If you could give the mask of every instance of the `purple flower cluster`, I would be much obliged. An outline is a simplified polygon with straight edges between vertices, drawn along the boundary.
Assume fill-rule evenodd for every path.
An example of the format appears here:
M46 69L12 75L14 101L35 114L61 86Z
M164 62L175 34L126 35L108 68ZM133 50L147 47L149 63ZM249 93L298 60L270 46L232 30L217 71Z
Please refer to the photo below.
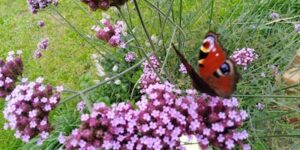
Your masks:
M160 81L153 69L159 69L160 68L160 64L159 64L158 60L155 55L151 55L149 58L151 63L153 67L153 68L151 66L149 62L147 61L146 60L143 64L143 74L141 75L140 84L140 91L141 93L145 93L145 91L149 86L149 85L157 83Z
M300 34L300 24L295 24L294 27L296 32Z
M82 112L84 109L86 105L84 101L79 101L81 102L77 103L76 107L78 111Z
M15 137L20 139L25 142L27 142L31 139L38 135L40 137L37 144L41 144L47 137L52 128L49 122L48 117L49 112L55 108L60 100L60 94L63 88L59 87L55 91L52 86L42 84L43 78L39 77L35 82L27 82L27 80L23 79L22 84L18 85L12 92L11 94L6 97L6 106L3 112L4 113L4 117L7 121L4 126L5 129L15 130Z
M185 65L184 67L184 63L183 65L181 62L179 71L184 74L187 74L187 71Z
M113 47L119 46L121 48L125 48L126 45L122 38L122 32L125 30L126 26L123 21L116 21L118 22L114 25L112 25L108 19L102 19L101 22L102 23L104 27L102 28L93 26L95 27L91 28L96 31L96 37L104 41Z
M27 3L29 7L30 12L34 14L36 14L37 13L39 9L43 9L47 7L50 4L52 4L56 6L58 4L58 0L27 0Z
M43 53L42 52L47 50L49 43L49 39L47 38L42 39L38 44L37 47L39 47L35 50L34 54L34 58L37 59L42 57L43 55Z
M274 12L270 14L270 18L273 20L279 19L280 17L280 15L278 13Z
M59 137L60 141L65 144L66 149L118 149L151 149L155 150L166 149L184 149L179 140L181 136L190 135L195 135L201 148L207 148L210 144L223 149L232 149L239 145L242 147L250 147L243 145L243 141L248 137L247 131L237 131L236 129L242 126L243 121L247 119L248 115L245 111L236 109L239 104L236 98L228 99L222 99L218 97L197 96L195 90L187 90L185 96L180 96L181 90L175 89L173 85L166 83L162 84L156 83L149 86L146 90L140 101L137 103L138 109L135 110L131 104L127 103L121 103L113 105L111 109L102 103L95 104L91 114L84 114L80 117L82 122L80 128L73 130L72 134L67 137Z
M41 40L38 44L38 48L44 50L46 50L48 48L49 42L48 38L45 38Z
M136 58L136 54L133 52L128 52L125 56L125 61L131 63L129 62L133 62Z
M45 24L43 20L39 20L41 21L38 21L38 25L39 27L43 27Z
M4 98L5 97L11 93L15 86L15 83L19 75L20 76L22 74L23 70L23 64L20 56L15 56L15 52L11 51L8 55L6 59L6 63L5 61L0 59L0 98ZM19 55L23 52L19 51L18 50L18 55Z
M243 49L238 49L235 51L233 53L230 57L236 64L241 66L246 70L251 63L258 58L258 55L256 54L254 49L250 48L241 48Z
M87 4L90 8L90 9L94 11L98 9L105 10L109 9L109 7L114 6L120 6L126 3L129 0L80 0L84 3Z

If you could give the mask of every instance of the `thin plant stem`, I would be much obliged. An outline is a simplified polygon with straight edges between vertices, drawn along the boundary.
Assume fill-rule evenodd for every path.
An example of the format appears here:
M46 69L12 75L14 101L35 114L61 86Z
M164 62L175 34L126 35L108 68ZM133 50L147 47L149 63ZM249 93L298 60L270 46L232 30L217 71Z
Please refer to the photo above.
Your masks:
M179 27L182 28L182 0L180 0L179 15ZM180 32L178 37L178 41L179 47L178 45L179 49L181 49L183 43L181 38L181 34L183 33Z
M136 0L134 0L134 4L138 15L140 21L145 34L146 34L146 36L148 40L153 51L153 53L157 58L158 59L159 59L157 54L155 53L157 52L152 40L151 41L150 35L148 31L144 22L144 20L142 16L138 5ZM160 64L160 61L159 62Z
M264 25L269 25L283 21L285 21L293 19L300 17L300 15L295 16L286 18L284 18L277 19L275 20L267 23Z
M232 95L235 97L240 97L255 98L300 98L300 96L294 96L280 95Z
M92 112L92 106L90 102L86 96L85 96L83 92L81 92L79 93L81 98L82 98L86 105L90 113Z
M145 57L148 62L150 66L154 71L162 83L164 80L157 71L154 67L152 63L146 53L143 49L138 49L138 51L142 52L143 56ZM132 29L130 25L128 23L121 10L119 7L117 7L119 11L122 18L123 18L129 29L130 34L132 35L135 40L138 47L141 47L140 42L139 44L138 40L135 35L132 31ZM155 55L155 52L154 54L156 57L158 59L157 55Z
M105 55L99 50L95 47L95 45L90 42L85 36L78 31L78 29L67 20L55 7L50 7L67 23L82 39L83 39L93 48L103 57L106 58L108 57Z
M108 82L118 78L122 76L128 72L136 68L142 64L146 59L144 58L134 65L120 73L106 80L100 82L95 85L80 91L73 95L67 98L62 102L60 103L64 103L76 97L80 96L80 94L84 94L95 89L104 84Z
M134 98L133 97L134 92L136 87L137 87L140 82L142 75L136 82L134 85L134 87L133 87L131 92L130 99Z
M98 22L97 19L93 16L94 15L90 13L86 11L87 10L83 8L77 1L78 0L72 0L83 12L93 20L95 20L93 21L97 24L100 24L99 20Z
M213 15L214 4L214 0L212 0L211 4L211 8L209 20L209 25L208 28L210 32L211 28L211 27Z
M284 90L291 89L289 88L294 88L300 86L300 84L298 83L296 84L294 84L290 86L285 87L280 89L274 90L274 92L278 92Z
M186 34L185 34L184 30L171 19L159 9L153 4L147 0L143 0L148 4L149 4L150 7L154 9L167 19L167 20L177 28L178 28L181 33L182 31L183 36L185 37Z
M174 28L173 34L171 38L171 40L169 46L166 51L167 51L167 53L162 65L162 68L164 68L166 64L170 51L170 49L173 47L171 46L172 44L176 34L176 30L178 29Z

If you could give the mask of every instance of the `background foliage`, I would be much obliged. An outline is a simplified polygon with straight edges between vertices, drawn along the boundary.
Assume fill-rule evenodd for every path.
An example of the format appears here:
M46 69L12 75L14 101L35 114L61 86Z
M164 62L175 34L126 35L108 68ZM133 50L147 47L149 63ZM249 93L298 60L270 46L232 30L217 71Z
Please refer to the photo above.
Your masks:
M212 11L212 1L203 1L195 0L183 1L182 8L182 17L180 17L180 1L164 1L152 0L151 3L171 18L174 23L181 25L185 35L175 30L174 25L168 21L146 2L140 2L140 6L145 23L151 35L155 35L164 41L162 46L155 45L161 60L167 59L164 73L172 83L176 83L179 87L186 88L191 87L186 76L178 72L179 62L168 46L171 41L181 43L180 48L191 62L196 65L198 49L204 35L208 30L211 19L211 30L220 34L221 42L230 55L236 48L249 47L254 48L260 56L258 60L250 66L248 70L240 70L243 77L237 88L236 94L242 102L242 107L249 111L251 117L244 127L248 130L251 136L249 143L256 149L281 149L286 148L299 149L299 123L289 124L286 118L299 116L299 99L287 96L279 97L273 96L267 97L263 95L285 95L285 91L280 89L285 86L273 76L273 70L268 66L273 65L278 66L280 76L287 68L300 44L300 35L294 31L294 23L300 23L300 2L296 0L257 0L253 1L231 0L216 0ZM95 68L90 56L99 51L106 53L109 58L102 61L105 71L111 76L128 68L131 64L126 64L123 59L126 51L131 50L138 52L134 43L129 43L130 49L122 51L109 47L102 42L95 39L94 33L89 29L102 18L100 11L92 12L83 4L76 0L67 0L61 1L57 9L52 7L46 9L35 15L31 15L28 11L26 1L20 1L0 0L0 55L3 59L9 50L22 49L25 66L25 74L30 80L42 75L47 82L56 85L63 84L67 89L78 90L86 88L94 84L94 80L104 80L97 76ZM129 100L137 100L138 96L130 99L133 86L137 81L142 70L138 68L121 77L122 85L109 84L102 86L88 96L94 101L104 101L108 103ZM69 132L79 125L79 113L75 108L78 101L75 99L62 105L52 113L52 122L56 129L42 147L42 149L50 149L57 148L57 137L59 132ZM12 132L0 130L0 149L41 149L32 143L24 144L15 139ZM133 8L133 4L129 2L128 7L122 7L122 15L115 8L107 11L112 17L121 19L123 15L127 20L131 19L132 26L137 34L144 32ZM49 37L49 49L41 59L33 60L33 54L39 39ZM150 48L145 45L147 39L143 33L137 36L144 51L151 52ZM281 18L289 18L282 21L273 23L269 16L273 12L279 13ZM266 104L266 108L260 112L254 107L258 102ZM39 28L37 24L38 20L45 20L45 27ZM118 72L113 72L111 69L115 64L119 66ZM0 126L3 126L4 120L0 114ZM3 111L4 101L0 101L0 107ZM261 73L265 73L267 77L261 77ZM72 24L76 29L72 28L68 22ZM134 37L128 36L128 41ZM92 44L87 43L87 38ZM140 60L143 55L139 55Z

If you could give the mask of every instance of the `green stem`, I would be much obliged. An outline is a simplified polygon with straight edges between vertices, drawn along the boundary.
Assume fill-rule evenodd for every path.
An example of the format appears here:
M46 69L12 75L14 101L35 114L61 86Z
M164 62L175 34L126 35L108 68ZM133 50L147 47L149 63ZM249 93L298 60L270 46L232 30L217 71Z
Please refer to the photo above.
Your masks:
M240 97L255 98L300 98L300 96L293 96L279 95L233 95L233 97Z
M300 84L299 83L289 86L279 89L278 89L273 92L278 92L284 90L291 89L289 88L294 88L300 86Z
M134 65L120 73L106 80L102 81L95 85L80 91L73 95L67 98L62 102L60 103L64 103L74 98L93 90L106 83L113 80L118 78L130 71L136 68L141 64L147 59L144 58Z
M142 52L142 53L146 59L150 66L154 71L162 83L164 80L157 71L154 67L152 63L146 53L143 49L139 50L141 49L137 49ZM128 23L126 19L122 13L121 9L118 7L117 7L120 13L122 18L123 18L129 29L130 34L132 35L137 43L137 46L140 47L141 47L141 46L137 39L135 35L132 31L131 27ZM143 27L145 32L148 36L148 34L147 30L145 30L144 26ZM142 23L142 25L144 25L143 20L140 18ZM153 52L157 59L159 59L155 53ZM138 12L140 11L137 11L139 15L141 17L140 13ZM149 36L149 38L152 43L152 40L150 38ZM135 3L136 5L136 1L134 1ZM139 10L138 8L137 6L137 10ZM155 51L155 49L152 50Z
M80 33L78 29L67 20L55 7L51 7L67 24L83 39L84 40L93 48L103 57L106 58L108 57L105 55L95 47L95 45L90 42L84 35Z
M179 27L182 28L182 0L180 0L179 16ZM178 48L181 49L183 41L182 43L181 38L181 33L180 31L178 38L178 44L179 44Z
M81 92L79 93L81 98L82 98L86 105L90 113L92 112L92 106L90 102L86 96L84 95L85 94Z
M211 29L212 20L213 14L214 4L214 0L212 0L211 9L209 20L209 32Z
M153 4L147 0L143 0L148 4L149 4L150 7L154 9L167 19L167 20L177 28L179 29L179 32L180 30L185 38L185 34L184 30L171 19L159 9Z
M153 53L157 58L158 59L159 59L157 54L155 53L157 52L152 40L151 39L150 35L145 25L144 20L142 16L138 5L136 0L134 0L134 4L138 15L140 21L143 29L149 42L151 47L153 51ZM159 61L158 61L159 63L161 62Z

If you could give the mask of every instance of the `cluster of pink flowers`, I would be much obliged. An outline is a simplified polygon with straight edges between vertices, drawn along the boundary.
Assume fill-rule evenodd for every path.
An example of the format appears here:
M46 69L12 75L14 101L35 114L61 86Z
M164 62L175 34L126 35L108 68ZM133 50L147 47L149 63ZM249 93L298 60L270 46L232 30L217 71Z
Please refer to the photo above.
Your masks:
M47 38L42 39L38 44L37 47L39 47L35 50L34 54L34 58L37 59L42 57L43 53L42 52L46 50L47 50L49 43L49 39Z
M249 137L247 131L238 131L237 129L242 126L243 122L247 119L248 115L245 110L238 110L239 103L236 98L228 99L224 99L217 97L211 97L204 94L200 96L196 95L196 90L187 90L184 92L176 88L171 84L167 82L162 84L146 75L153 73L153 70L148 62L144 62L144 73L141 81L146 78L145 82L141 82L142 90L142 95L141 100L136 103L138 108L136 109L129 103L124 103L114 104L111 108L102 103L94 104L91 114L83 114L81 117L81 124L79 129L74 129L71 135L67 136L60 135L59 140L64 145L67 150L76 149L135 149L139 150L146 149L160 150L161 149L185 149L180 141L180 137L185 136L196 136L198 144L204 149L211 145L223 149L232 149L239 146L246 150L251 149L250 145L242 143ZM151 55L150 59L154 68L159 69L159 65L155 56Z
M84 109L86 105L84 101L79 101L81 102L77 103L76 108L78 111L82 112Z
M241 48L243 49L238 49L235 51L233 53L230 57L236 64L241 66L246 70L250 64L251 63L258 58L258 55L256 54L254 49L250 48Z
M35 82L27 82L27 79L22 79L22 84L15 87L11 94L6 97L6 106L3 112L4 113L4 117L7 121L4 126L5 129L15 130L15 137L20 139L25 142L29 142L29 140L39 135L38 145L42 143L47 137L52 128L49 122L48 117L49 112L55 108L60 100L60 94L64 88L58 86L55 91L52 86L42 84L43 78L39 77Z
M148 87L149 85L154 84L159 82L159 79L153 69L159 69L160 68L160 64L159 64L158 60L155 55L151 55L149 58L151 63L153 67L153 68L151 66L149 62L147 61L146 60L143 64L143 74L141 75L140 84L140 92L143 94Z
M126 26L124 22L122 21L117 21L115 25L112 25L108 19L105 18L101 20L101 24L102 23L104 27L103 28L97 27L99 26L94 26L92 29L96 31L96 37L104 41L113 47L119 46L121 48L125 48L126 45L122 38L122 32L125 30Z
M183 65L181 62L179 71L184 74L187 74L187 71L185 65L184 67L184 63Z
M82 122L80 128L73 130L72 134L67 137L60 136L59 140L64 144L66 149L141 149L184 149L179 140L181 136L188 136L195 135L199 144L202 148L207 148L210 144L221 149L232 149L238 146L250 148L248 145L243 144L243 141L249 137L247 131L237 131L237 128L241 127L244 121L248 116L245 111L236 109L239 104L236 98L228 99L222 99L218 97L201 96L197 96L195 90L187 90L185 95L181 96L182 91L174 88L174 86L168 83L161 84L157 83L149 86L139 102L137 103L138 109L135 110L130 103L121 103L114 105L110 108L101 102L94 105L93 110L90 114L84 114L80 117Z
M105 10L109 9L109 7L114 6L120 6L126 3L129 0L81 0L82 2L87 4L90 8L90 9L94 11L98 9Z
M39 20L41 21L38 21L38 25L39 27L43 27L45 24L43 20Z
M5 97L12 92L13 88L14 90L15 83L19 75L20 76L22 74L23 70L23 64L20 56L15 56L15 52L11 51L8 55L6 59L6 63L5 61L0 59L0 98L4 98ZM19 55L23 52L21 51L17 51L18 55Z
M280 17L280 15L278 13L274 12L270 14L270 18L273 20L279 19Z
M300 34L300 24L295 24L294 27L296 32Z
M125 61L131 63L129 62L133 62L136 58L136 54L133 52L128 52L125 56Z
M37 13L39 9L43 9L47 7L48 5L52 4L56 6L58 4L58 0L27 0L27 5L28 3L30 12L34 14Z

